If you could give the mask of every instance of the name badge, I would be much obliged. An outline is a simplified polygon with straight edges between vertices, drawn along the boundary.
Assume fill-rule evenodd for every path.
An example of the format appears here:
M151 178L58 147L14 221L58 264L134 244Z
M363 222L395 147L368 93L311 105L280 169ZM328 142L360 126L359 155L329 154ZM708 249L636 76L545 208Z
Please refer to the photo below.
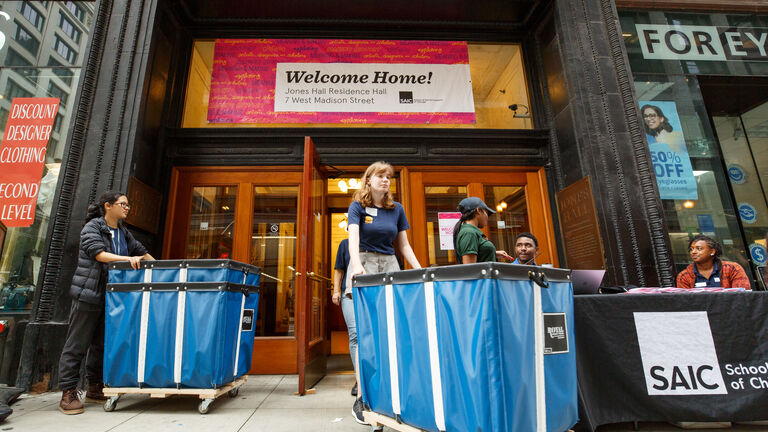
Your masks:
M366 207L365 211L367 214L372 216L375 217L377 216L378 209L374 207L375 208L370 207Z
M714 280L714 282L720 282L720 278L719 277L715 277Z
M695 285L695 287L706 287L706 282L696 282Z

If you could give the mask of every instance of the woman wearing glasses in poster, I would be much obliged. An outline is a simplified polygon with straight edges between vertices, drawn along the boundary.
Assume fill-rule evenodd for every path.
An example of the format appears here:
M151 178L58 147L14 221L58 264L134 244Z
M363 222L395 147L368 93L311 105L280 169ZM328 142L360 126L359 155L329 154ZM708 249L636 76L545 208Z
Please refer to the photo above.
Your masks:
M110 191L103 194L96 203L89 206L85 224L81 231L81 235L77 268L73 277L70 292L72 299L67 337L59 363L59 383L62 393L59 410L65 414L78 414L85 411L77 393L81 364L86 359L86 375L88 383L85 401L100 403L105 401L102 381L105 319L105 292L108 272L106 264L116 261L129 261L133 269L138 269L141 260L154 260L145 247L135 239L122 222L127 216L130 209L127 196L119 192Z
M683 136L680 131L673 131L673 128L664 114L660 107L654 105L646 104L641 107L641 110L644 122L644 127L648 140L649 144L654 143L664 143L668 145L672 151L679 153L687 152Z

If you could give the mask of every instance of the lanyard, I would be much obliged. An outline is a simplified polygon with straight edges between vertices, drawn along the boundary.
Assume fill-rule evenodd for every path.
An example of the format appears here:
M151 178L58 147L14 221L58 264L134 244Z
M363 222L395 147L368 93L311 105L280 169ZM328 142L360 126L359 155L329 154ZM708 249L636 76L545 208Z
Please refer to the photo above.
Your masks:
M110 228L110 230L112 233L112 239L113 253L117 255L120 255L119 247L120 243L119 238L120 240L120 232L119 228L116 228L113 232Z

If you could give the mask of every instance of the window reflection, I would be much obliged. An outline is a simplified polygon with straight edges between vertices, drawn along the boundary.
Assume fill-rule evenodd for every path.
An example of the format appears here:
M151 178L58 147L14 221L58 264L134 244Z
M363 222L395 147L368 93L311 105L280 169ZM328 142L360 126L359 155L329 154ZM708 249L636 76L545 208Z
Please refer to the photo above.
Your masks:
M60 99L55 129L52 133L47 148L33 225L23 228L9 228L5 236L3 251L0 261L0 308L4 311L28 310L31 306L34 288L37 283L56 187L58 182L61 162L64 156L66 139L75 109L74 103L80 74L79 56L70 55L70 63L64 64L53 46L54 35L59 29L59 15L62 11L76 24L64 2L32 1L8 1L0 3L0 10L10 16L8 20L0 16L5 43L0 49L0 140L4 131L12 101L17 97L55 97ZM74 31L68 44L74 54L83 52L88 42L88 28L81 25L77 30L81 32L79 39ZM81 20L91 21L97 2L84 2L76 6Z
M457 262L453 249L452 236L449 240L446 238L441 239L440 232L440 213L454 213L458 212L457 207L460 201L467 197L467 187L464 185L457 185L453 186L425 186L424 190L426 210L427 232L427 239L429 258L428 266L456 264ZM445 244L446 241L451 244Z
M296 228L299 186L254 186L253 191L254 197L253 224L251 240L251 264L261 267L262 273L260 288L259 310L256 326L256 336L290 336L294 334L294 323L296 250Z
M497 250L503 250L514 257L514 249L515 237L522 232L530 232L525 192L525 188L521 186L484 186L485 203L498 213L489 217L488 228L490 241L495 245Z

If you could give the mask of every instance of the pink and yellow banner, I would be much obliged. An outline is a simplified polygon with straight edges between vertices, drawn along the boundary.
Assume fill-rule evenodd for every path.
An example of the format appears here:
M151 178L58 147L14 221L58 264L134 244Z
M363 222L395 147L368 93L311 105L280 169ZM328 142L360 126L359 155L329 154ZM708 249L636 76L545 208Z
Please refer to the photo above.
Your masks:
M466 124L475 122L474 104L469 66L467 42L457 41L312 40L286 39L222 39L216 41L208 113L209 123L325 123L366 124L378 123L401 124Z

